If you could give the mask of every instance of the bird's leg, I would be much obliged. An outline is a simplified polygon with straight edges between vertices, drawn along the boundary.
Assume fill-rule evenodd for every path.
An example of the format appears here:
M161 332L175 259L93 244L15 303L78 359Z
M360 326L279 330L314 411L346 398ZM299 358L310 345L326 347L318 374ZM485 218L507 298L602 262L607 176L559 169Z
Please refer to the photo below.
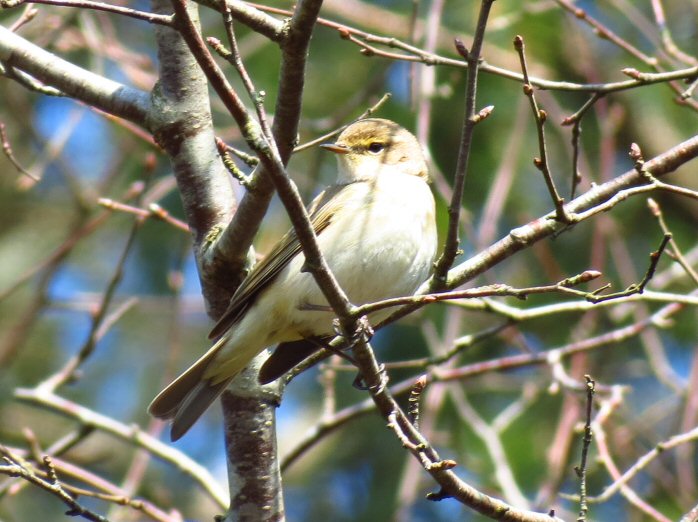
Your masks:
M377 385L370 386L365 383L361 373L357 374L352 384L353 387L359 390L364 391L372 391L376 394L380 393L384 389L388 382L388 378L386 370L384 364L380 364L379 367L380 381Z
M326 305L321 305L305 302L298 305L298 310L305 311L329 312L333 312L332 306Z
M349 343L348 348L353 348L358 342L369 342L374 335L374 331L366 316L362 316L356 323L356 328L351 335L347 335L341 327L340 323L336 318L333 322L333 327L336 334L347 339ZM358 373L353 382L353 386L357 389L365 391L371 388L364 383L361 374ZM387 381L385 377L385 368L381 365L380 374L381 372L381 383L378 388L383 387ZM352 360L352 363L357 366L356 362Z
M338 319L334 319L333 323L333 327L335 334L349 340L348 348L352 348L359 342L369 342L374 335L374 331L366 316L363 316L357 320L354 332L348 335L342 327Z

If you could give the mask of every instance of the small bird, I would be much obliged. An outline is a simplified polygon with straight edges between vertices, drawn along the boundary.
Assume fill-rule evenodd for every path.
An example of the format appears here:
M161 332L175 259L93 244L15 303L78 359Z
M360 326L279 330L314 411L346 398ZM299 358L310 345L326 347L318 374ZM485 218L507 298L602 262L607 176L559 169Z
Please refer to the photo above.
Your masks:
M412 294L430 274L437 246L434 199L428 185L428 170L421 147L412 134L394 122L383 119L364 119L349 125L332 144L320 145L338 156L338 183L318 195L309 208L309 214L322 252L331 270L353 304L358 305ZM295 232L291 229L251 271L233 295L229 307L208 336L216 342L205 354L160 393L149 406L149 413L158 418L172 418L171 440L179 439L252 359L266 348L280 344L261 369L259 379L264 384L278 378L333 337L333 313L311 274L302 271L306 260ZM389 309L370 314L369 320L375 323L388 316Z

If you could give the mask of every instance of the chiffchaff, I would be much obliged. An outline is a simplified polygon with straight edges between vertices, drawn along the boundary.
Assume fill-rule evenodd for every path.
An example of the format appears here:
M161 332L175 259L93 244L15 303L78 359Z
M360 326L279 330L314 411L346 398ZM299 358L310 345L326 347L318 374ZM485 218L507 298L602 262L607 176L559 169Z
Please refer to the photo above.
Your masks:
M359 305L398 296L411 295L429 275L437 246L434 201L428 185L428 171L420 145L412 134L395 123L384 119L365 119L348 126L334 143L322 146L338 155L338 183L324 191L311 204L309 211L320 248L330 268L352 303ZM334 316L312 275L302 271L305 259L295 232L291 230L251 272L233 295L230 305L210 334L217 341L205 354L154 399L149 408L150 414L160 418L173 418L171 437L174 441L182 436L242 369L267 347L281 343L261 369L260 382L271 382L318 348L322 340L332 336ZM390 311L383 310L370 315L369 320L376 322L387 316Z

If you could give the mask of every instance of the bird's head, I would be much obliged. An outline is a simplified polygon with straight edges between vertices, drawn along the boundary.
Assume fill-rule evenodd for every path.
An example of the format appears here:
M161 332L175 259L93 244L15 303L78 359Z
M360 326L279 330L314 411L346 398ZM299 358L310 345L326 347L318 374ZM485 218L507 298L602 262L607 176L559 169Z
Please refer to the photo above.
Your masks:
M339 183L372 179L379 175L392 172L398 172L427 179L428 171L422 148L413 134L391 120L371 118L358 121L348 126L338 137L335 143L321 145L324 149L337 153L339 163Z

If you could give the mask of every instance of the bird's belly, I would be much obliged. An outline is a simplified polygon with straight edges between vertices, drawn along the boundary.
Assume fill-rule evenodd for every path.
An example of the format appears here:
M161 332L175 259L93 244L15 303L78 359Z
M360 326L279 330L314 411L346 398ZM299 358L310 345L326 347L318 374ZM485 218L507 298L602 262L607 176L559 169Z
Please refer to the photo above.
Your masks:
M421 246L415 230L402 230L398 227L384 227L383 232L387 228L393 228L386 235L369 233L358 239L340 252L336 252L328 262L340 285L346 291L351 303L362 304L392 297L412 294L416 288L428 275L431 256L419 250Z

